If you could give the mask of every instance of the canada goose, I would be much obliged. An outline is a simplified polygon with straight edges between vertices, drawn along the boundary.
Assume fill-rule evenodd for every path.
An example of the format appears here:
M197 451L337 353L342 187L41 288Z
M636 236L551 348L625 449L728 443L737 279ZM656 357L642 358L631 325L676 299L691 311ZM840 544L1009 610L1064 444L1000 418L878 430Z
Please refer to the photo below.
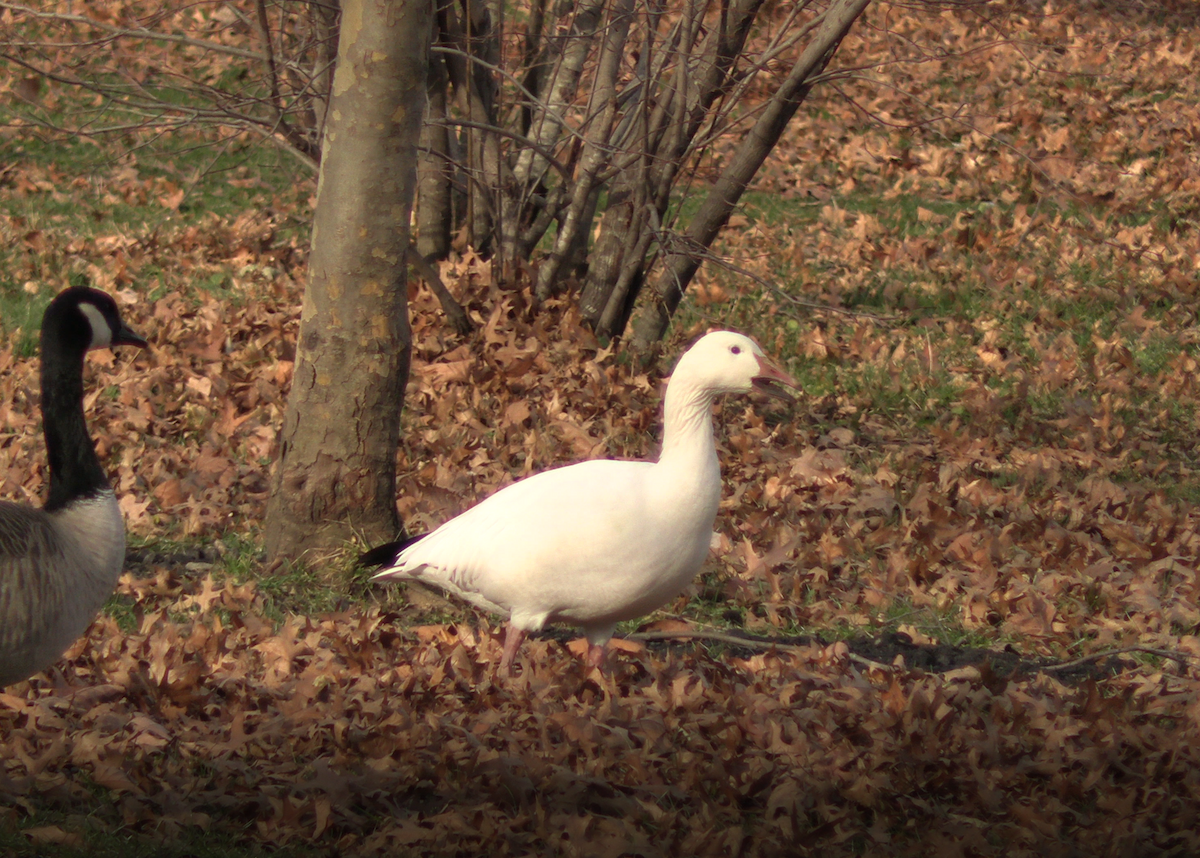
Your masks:
M722 330L703 336L680 360L666 389L663 449L657 462L594 460L546 471L512 484L423 537L382 545L363 554L359 562L383 567L375 578L410 578L435 585L483 609L509 617L499 675L506 676L525 632L541 629L546 622L563 621L581 625L589 642L589 663L601 667L605 646L619 621L635 619L668 603L692 580L707 555L722 489L712 421L712 405L718 394L760 392L789 398L779 385L798 386L749 337Z
M18 682L51 665L86 628L115 585L124 566L125 540L122 515L88 433L83 408L83 359L87 350L119 345L146 346L147 342L124 325L111 296L88 287L72 287L59 294L45 310L41 332L41 407L50 474L47 501L42 509L0 501L0 688Z

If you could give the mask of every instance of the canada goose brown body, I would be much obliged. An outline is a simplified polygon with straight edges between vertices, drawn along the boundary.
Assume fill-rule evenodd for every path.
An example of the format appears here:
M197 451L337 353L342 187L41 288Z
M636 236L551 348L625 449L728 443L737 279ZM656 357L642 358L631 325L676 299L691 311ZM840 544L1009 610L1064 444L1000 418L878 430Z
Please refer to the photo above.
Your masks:
M87 430L83 407L83 359L88 349L122 345L146 346L146 341L125 326L110 295L85 287L72 287L55 298L44 313L41 337L41 403L50 477L46 504L42 509L0 501L0 687L20 681L50 665L85 630L117 582L124 562L125 538L122 515Z

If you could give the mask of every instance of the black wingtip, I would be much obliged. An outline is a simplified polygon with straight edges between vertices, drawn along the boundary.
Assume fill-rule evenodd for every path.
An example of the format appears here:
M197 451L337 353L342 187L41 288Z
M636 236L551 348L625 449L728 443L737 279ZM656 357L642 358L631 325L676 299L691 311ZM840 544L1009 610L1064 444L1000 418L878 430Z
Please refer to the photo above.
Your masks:
M362 553L358 559L359 565L365 567L376 567L393 564L400 552L423 537L423 535L407 537L377 546Z

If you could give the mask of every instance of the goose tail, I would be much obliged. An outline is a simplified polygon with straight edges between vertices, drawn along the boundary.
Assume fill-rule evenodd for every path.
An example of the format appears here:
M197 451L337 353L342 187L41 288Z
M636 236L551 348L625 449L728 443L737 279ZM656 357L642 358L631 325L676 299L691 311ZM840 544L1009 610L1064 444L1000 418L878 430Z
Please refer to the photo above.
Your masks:
M359 565L363 567L379 567L393 565L402 551L422 538L425 534L421 534L382 544L363 552L358 559Z

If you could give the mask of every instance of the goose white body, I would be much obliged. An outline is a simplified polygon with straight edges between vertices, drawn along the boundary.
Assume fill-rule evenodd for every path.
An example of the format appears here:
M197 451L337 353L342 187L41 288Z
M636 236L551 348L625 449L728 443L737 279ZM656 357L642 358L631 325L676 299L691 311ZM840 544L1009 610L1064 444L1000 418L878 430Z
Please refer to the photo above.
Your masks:
M675 472L646 462L595 460L544 472L507 487L412 545L386 574L426 580L486 610L508 615L516 629L538 630L548 622L568 622L582 626L591 644L606 642L618 622L637 618L659 607L679 593L695 575L706 556L720 495L720 478L715 455L697 473L684 473L681 482L671 479Z
M658 462L595 460L546 471L510 485L410 545L399 544L376 577L416 579L433 584L481 608L510 618L501 673L506 673L523 634L555 621L581 625L592 647L592 660L596 665L617 623L643 616L675 598L695 576L707 555L721 494L721 483L712 425L712 400L721 393L744 393L756 388L775 394L774 382L795 386L795 382L765 358L754 342L739 334L718 331L701 339L681 360L667 389L663 450ZM364 555L378 564L388 545Z

